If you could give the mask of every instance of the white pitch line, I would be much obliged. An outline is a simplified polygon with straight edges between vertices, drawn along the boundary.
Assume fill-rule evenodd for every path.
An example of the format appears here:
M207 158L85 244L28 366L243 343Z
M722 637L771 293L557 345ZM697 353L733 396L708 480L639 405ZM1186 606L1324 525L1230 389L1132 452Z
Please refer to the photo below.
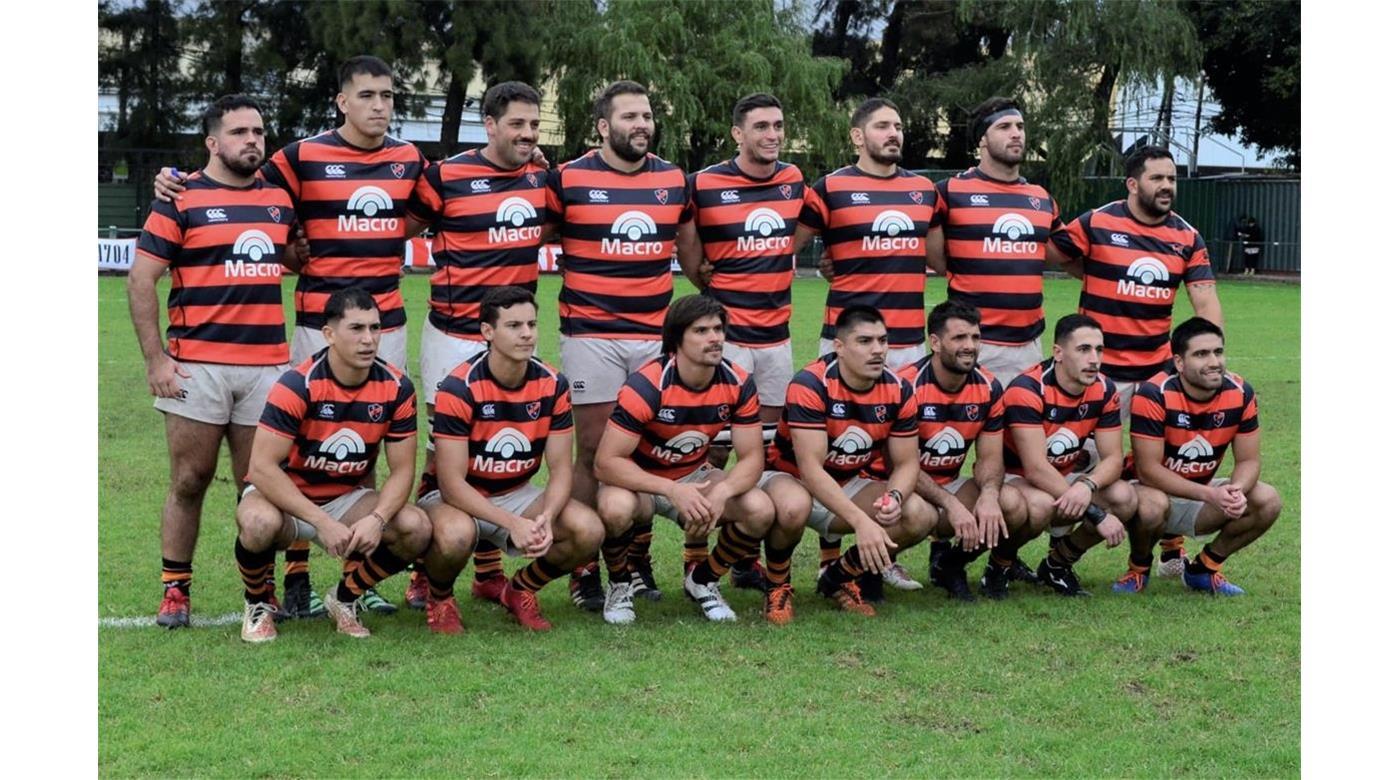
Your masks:
M139 628L156 627L155 617L107 617L99 619L99 628ZM196 627L219 627L242 623L242 613L233 612L212 617L197 616L191 617L191 624Z

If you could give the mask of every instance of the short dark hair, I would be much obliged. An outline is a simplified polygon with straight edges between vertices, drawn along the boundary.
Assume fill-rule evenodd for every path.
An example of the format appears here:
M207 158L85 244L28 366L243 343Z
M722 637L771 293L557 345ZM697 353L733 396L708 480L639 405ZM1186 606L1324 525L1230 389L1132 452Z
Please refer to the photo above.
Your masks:
M1148 161L1156 159L1164 159L1174 160L1170 151L1166 147L1149 145L1138 148L1129 155L1125 161L1126 177L1134 179L1140 177L1144 171Z
M500 310L524 303L529 303L538 311L538 305L533 294L525 288L517 286L494 287L484 296L480 305L480 322L494 327L499 320Z
M530 85L517 81L505 81L497 84L487 89L482 98L480 106L480 114L483 119L488 117L498 120L505 114L511 102L523 102L538 106L542 103L539 93Z
M1079 313L1073 313L1060 318L1056 324L1054 334L1054 342L1061 345L1076 331L1082 328L1088 327L1102 332L1102 327L1093 317Z
M1223 343L1224 337L1223 329L1210 320L1197 316L1193 316L1183 322L1174 329L1171 336L1171 348L1173 355L1184 356L1192 339L1200 335L1213 334L1220 337Z
M866 124L873 113L882 108L889 108L898 112L898 107L891 101L884 98L874 97L866 100L859 105L851 115L850 128L860 128Z
M733 111L733 127L743 127L747 114L753 110L760 108L772 108L783 109L780 101L773 95L766 93L754 93L741 98L735 105Z
M607 86L596 98L594 106L594 120L601 119L610 119L613 100L616 96L626 94L634 94L648 97L648 91L642 84L629 80L619 80Z
M884 318L878 310L870 306L857 304L844 308L837 317L834 324L835 338L844 339L855 326L861 324L884 324Z
M387 76L392 78L392 69L381 59L372 55L360 55L347 59L340 67L338 73L339 83L342 90L351 82L356 75L365 74L375 77Z
M337 291L331 294L326 303L323 314L326 322L333 323L342 319L348 310L379 311L373 296L361 287L349 287Z
M969 115L969 126L970 139L975 147L987 129L986 124L987 118L1006 109L1022 110L1019 104L1015 99L1002 96L994 96L985 100L972 109Z
M262 109L251 97L241 94L232 94L220 97L208 106L201 116L202 126L205 136L212 135L220 129L223 116L232 111L245 108L252 108L262 115Z
M965 302L958 300L947 300L932 308L928 316L927 325L927 333L941 335L946 332L946 327L949 320L956 319L964 321L970 324L980 326L980 313L978 309Z
M722 326L727 327L728 322L727 313L722 305L714 299L705 295L692 294L680 298L672 302L665 316L662 327L662 354L673 354L678 350L687 329L694 323L703 318L714 316L719 318Z

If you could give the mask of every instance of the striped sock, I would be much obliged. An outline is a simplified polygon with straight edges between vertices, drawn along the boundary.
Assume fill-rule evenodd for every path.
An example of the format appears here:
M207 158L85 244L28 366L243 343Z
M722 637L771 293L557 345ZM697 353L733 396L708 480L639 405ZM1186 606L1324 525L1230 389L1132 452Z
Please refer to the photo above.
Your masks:
M162 558L162 581L165 588L178 588L187 598L189 595L192 578L192 563L188 561L178 561Z
M559 567L547 561L543 558L536 558L527 566L518 570L511 580L511 586L517 590L529 592L537 592L551 581L567 574L568 570Z
M309 580L309 569L308 564L310 549L310 542L305 540L296 540L285 552L285 559L283 575L283 584L284 588L299 579Z
M273 594L271 578L275 569L275 550L271 549L261 552L253 552L246 549L236 536L235 543L235 556L245 591L245 601L249 603L266 602Z
M765 575L769 585L775 587L790 583L790 575L791 557L795 551L795 546L783 548L775 548L770 544L765 543L765 556L766 562Z
M840 540L829 540L824 537L818 537L819 543L819 571L825 568L836 561L841 557Z
M474 579L480 583L494 578L503 576L502 550L490 541L478 539L473 557Z
M409 562L396 556L386 544L381 543L368 557L356 554L347 559L343 568L343 576L336 592L337 600L348 603L357 599L367 590L379 582L403 570Z
M734 523L722 526L713 552L708 556L705 565L697 566L692 575L694 581L698 584L706 584L717 581L731 568L736 561L757 551L762 540L748 535L739 530Z
M602 554L608 570L608 578L611 583L619 583L631 581L628 566L628 552L632 539L632 532L630 530L615 538L605 538L602 547Z
M653 533L653 524L650 520L634 524L632 538L628 551L628 560L635 562L650 562L650 550Z
M684 544L684 569L688 572L697 565L707 560L709 556L709 549L705 540L694 541L688 540Z

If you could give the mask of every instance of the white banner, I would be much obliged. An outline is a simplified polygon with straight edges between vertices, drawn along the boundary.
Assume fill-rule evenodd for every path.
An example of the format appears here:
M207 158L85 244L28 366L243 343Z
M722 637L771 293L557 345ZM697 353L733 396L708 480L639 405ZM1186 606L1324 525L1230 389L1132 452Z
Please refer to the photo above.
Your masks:
M123 239L110 239L98 238L98 254L99 270L114 270L129 271L132 264L137 240L133 238Z

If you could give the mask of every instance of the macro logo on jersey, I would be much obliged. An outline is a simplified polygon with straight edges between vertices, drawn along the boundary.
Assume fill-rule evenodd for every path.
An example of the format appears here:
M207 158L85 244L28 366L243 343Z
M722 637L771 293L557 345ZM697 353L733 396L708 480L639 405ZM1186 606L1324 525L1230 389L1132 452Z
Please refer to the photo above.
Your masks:
M381 360L375 361L364 384L349 389L335 380L326 359L325 349L283 374L271 390L258 426L279 436L294 440L291 451L282 468L305 496L321 505L357 487L377 455L380 443L416 437L416 403L413 385L406 375Z
M807 192L800 219L803 224L820 234L832 257L834 274L828 293L821 338L832 339L835 335L834 323L841 310L851 305L866 304L881 310L886 321L890 346L895 348L922 345L924 318L923 293L926 280L926 238L939 199L929 179L900 168L889 178L872 177L853 165L824 176Z
M1014 427L1040 427L1045 436L1045 453L1049 464L1062 474L1070 473L1087 439L1101 432L1114 437L1120 436L1121 423L1118 399L1113 381L1102 375L1079 396L1071 395L1058 386L1053 360L1048 360L1019 375L1010 383L1004 396L1005 424ZM1006 441L1005 456L1007 473L1024 475L1024 460L1017 451L1014 434Z
M405 235L404 213L418 177L427 168L427 161L414 145L386 135L383 145L373 150L352 146L335 131L294 142L270 156L261 171L265 179L290 193L302 220L309 246L309 257L298 278L295 299L298 326L318 328L325 323L322 313L329 294L353 286L359 286L374 295L384 328L400 328L406 321L399 285Z
M1163 441L1163 464L1170 470L1187 479L1206 485L1214 478L1227 448L1232 444L1236 435L1256 433L1258 429L1257 405L1253 388L1237 375L1228 372L1219 391L1208 401L1196 401L1185 393L1178 375L1161 372L1140 385L1132 400L1131 437Z
M844 484L874 462L884 449L876 446L890 437L917 435L917 416L913 393L908 384L887 369L869 390L857 393L841 380L835 354L828 354L801 369L788 386L786 406L773 442L768 449L768 467L800 477L792 442L792 428L825 429L828 444L824 459L825 469L839 483Z
M640 439L631 457L645 471L669 479L680 479L705 463L712 439L728 426L751 427L759 426L757 389L747 372L725 360L721 361L710 384L701 390L690 389L680 379L674 358L664 355L650 361L628 377L618 396L609 424Z
M407 208L409 214L433 228L432 250L435 267L431 279L429 320L435 328L456 337L480 341L480 303L493 288L518 285L534 293L539 276L538 252L542 236L545 208L544 169L531 163L512 170L498 169L477 150L469 150L431 166L418 182Z
M1080 312L1094 317L1104 329L1104 372L1118 381L1141 381L1159 371L1170 357L1169 335L1174 302L1180 285L1210 284L1215 282L1205 244L1199 233L1173 212L1162 223L1151 227L1133 219L1125 201L1116 201L1078 217L1053 236L1058 248L1070 258L1084 260L1084 280L1079 303Z
M947 484L958 477L971 445L984 433L1000 436L1003 425L1003 394L999 381L978 367L972 371L961 389L954 393L947 392L937 383L930 354L901 369L897 376L910 384L918 416L917 427L920 443L920 466L937 484ZM878 456L868 469L873 476L883 479L888 477L889 468L883 457Z
M486 351L456 368L439 386L433 418L433 439L466 440L470 457L465 477L467 483L485 495L496 495L510 491L530 481L541 467L548 438L552 435L570 433L573 427L572 410L566 380L543 361L533 357L527 367L525 381L517 388L506 388L490 374ZM430 460L420 485L420 496L438 488L435 461Z
M625 173L610 168L596 150L548 173L546 200L548 218L561 224L563 288L559 296L562 336L658 340L662 321L672 295L671 257L678 224L689 217L684 173L676 166L649 154L637 172Z
M949 298L963 300L980 309L982 339L992 343L1017 344L1032 341L1044 331L1043 279L1046 239L1061 225L1057 205L1044 189L1020 179L1014 182L993 180L975 167L937 184L941 205L934 224L943 224L949 281Z
M722 303L728 315L726 339L741 346L758 347L784 343L790 339L791 289L794 272L793 241L806 190L800 171L790 164L778 163L773 175L766 179L751 179L732 160L706 168L690 177L688 182L698 236L713 270L707 293Z
M167 349L176 360L241 365L278 365L288 360L281 289L282 255L296 225L290 199L282 190L258 180L246 190L224 187L195 172L190 178L183 199L174 203L155 202L137 244L137 253L170 268L171 280L168 307Z

